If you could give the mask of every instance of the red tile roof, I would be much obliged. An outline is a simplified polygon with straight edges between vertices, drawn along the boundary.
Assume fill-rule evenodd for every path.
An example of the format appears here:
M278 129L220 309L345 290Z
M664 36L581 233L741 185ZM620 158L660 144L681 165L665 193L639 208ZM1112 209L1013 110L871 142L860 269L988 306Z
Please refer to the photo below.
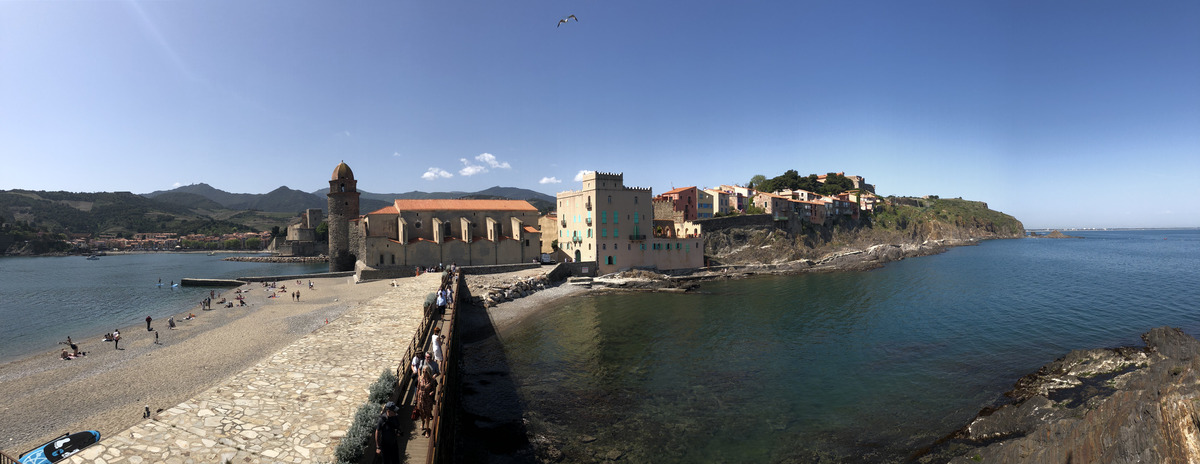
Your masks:
M674 189L669 191L662 194L660 195L667 195L672 194L681 193L684 191L696 188L693 186L691 187L683 187Z
M536 212L537 208L526 201L522 200L460 199L396 199L394 203L394 208L399 211L523 211Z
M537 228L530 226L524 226L523 228L524 232L529 233L540 233L540 232Z
M374 214L398 214L398 212L394 206L388 206L366 214Z

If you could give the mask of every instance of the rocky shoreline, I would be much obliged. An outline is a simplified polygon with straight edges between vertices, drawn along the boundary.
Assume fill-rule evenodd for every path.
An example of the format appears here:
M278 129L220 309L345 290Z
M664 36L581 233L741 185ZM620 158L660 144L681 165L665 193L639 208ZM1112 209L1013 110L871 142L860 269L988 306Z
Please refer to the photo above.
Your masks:
M325 256L311 257L281 256L235 256L221 259L225 261L265 263L277 263L304 264L327 263L329 259Z
M1017 381L1012 390L1004 394L1013 402L994 408L985 408L967 425L917 455L916 462L948 462L958 464L978 462L1031 463L1056 462L1119 463L1146 462L1200 462L1200 342L1176 328L1161 327L1141 335L1146 347L1124 347L1108 349L1076 350Z

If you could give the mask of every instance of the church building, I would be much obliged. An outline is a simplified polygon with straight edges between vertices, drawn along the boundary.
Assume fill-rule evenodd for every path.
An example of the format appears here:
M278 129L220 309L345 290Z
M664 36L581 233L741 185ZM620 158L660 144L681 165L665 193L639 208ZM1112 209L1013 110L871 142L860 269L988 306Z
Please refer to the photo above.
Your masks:
M401 275L414 269L456 263L460 266L468 266L528 263L537 259L541 251L541 234L537 228L539 216L537 208L522 200L441 199L395 200L392 205L360 216L358 212L358 193L351 169L343 162L335 169L328 194L330 211L329 220L330 271L367 271L376 276Z

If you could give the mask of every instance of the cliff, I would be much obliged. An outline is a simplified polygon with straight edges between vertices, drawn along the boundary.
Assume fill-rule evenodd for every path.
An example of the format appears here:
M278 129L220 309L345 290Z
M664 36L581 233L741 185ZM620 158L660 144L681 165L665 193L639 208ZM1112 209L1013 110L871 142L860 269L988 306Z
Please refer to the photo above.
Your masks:
M906 199L879 206L871 213L864 213L858 221L842 217L830 226L746 220L725 222L726 227L709 227L710 222L702 222L705 238L705 253L711 266L766 266L781 270L802 270L811 268L862 269L874 267L889 261L941 252L948 246L967 245L984 239L1019 238L1024 235L1023 225L1011 216L988 209L985 203L951 199L941 200Z
M980 412L976 419L935 446L931 452L916 460L922 462L974 463L979 462L1030 463L1061 462L1108 463L1158 462L1165 463L1200 462L1200 342L1178 329L1165 327L1151 330L1141 337L1147 346L1074 351L1019 380L1007 395L1014 403Z

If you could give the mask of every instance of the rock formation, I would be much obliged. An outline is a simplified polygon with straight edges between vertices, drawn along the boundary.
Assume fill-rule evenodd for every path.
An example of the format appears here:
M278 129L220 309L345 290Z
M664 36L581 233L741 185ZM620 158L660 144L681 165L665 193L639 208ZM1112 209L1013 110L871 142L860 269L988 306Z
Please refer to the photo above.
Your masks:
M917 460L923 462L940 462L949 457L951 463L996 462L1011 463L1177 463L1200 462L1200 341L1175 328L1156 328L1141 336L1147 347L1074 351L1019 380L1007 395L1015 402L995 409L985 409L969 424L943 441L930 453Z

